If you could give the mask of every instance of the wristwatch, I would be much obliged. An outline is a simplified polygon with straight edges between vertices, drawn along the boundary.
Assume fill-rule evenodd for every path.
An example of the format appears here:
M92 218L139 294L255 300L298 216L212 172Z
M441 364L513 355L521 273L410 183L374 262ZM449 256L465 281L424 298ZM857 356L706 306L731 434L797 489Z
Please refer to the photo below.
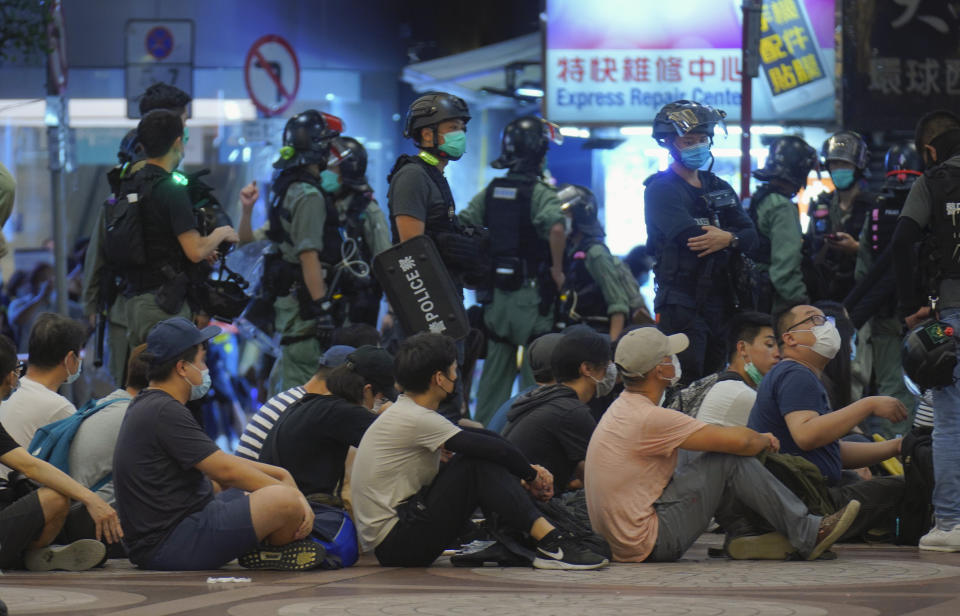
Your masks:
M739 247L740 239L736 234L731 232L732 238L730 242L729 247L736 249Z

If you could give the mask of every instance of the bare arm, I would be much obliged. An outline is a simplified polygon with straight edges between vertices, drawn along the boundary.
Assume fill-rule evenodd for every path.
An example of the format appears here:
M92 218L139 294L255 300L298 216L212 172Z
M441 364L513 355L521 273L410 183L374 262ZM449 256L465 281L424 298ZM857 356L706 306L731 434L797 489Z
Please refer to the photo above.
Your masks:
M821 415L813 410L795 411L787 414L784 418L792 437L800 449L808 451L833 443L847 434L864 419L872 414L889 419L895 422L906 418L906 411L902 404L894 398L883 396L871 396L860 400L840 409Z
M551 227L549 235L549 243L551 258L551 276L556 284L558 291L563 289L563 285L565 281L565 276L563 272L563 261L566 242L565 226L561 223L556 223Z
M609 335L611 342L615 341L618 339L624 328L626 323L626 315L623 313L617 313L610 316L610 322Z
M323 274L323 268L319 259L319 255L315 250L303 251L298 255L302 270L304 281L311 298L315 301L319 300L326 296L327 291L325 285Z
M233 456L242 463L247 464L284 484L297 489L295 481L290 473L284 468L255 461L237 456Z
M414 237L424 234L425 228L425 222L408 215L396 215L395 220L400 241L405 241Z
M876 464L882 461L899 455L901 439L895 439L887 441L867 443L860 442L840 441L840 456L843 467L849 469L859 468Z
M282 482L264 472L255 466L245 463L235 456L229 455L219 449L199 462L195 467L225 489L232 487L251 492L268 486L281 484Z
M707 425L691 435L680 444L680 448L693 451L703 451L724 453L742 456L753 456L765 450L778 451L780 442L770 434L760 434L748 428L739 426L731 427L715 425Z
M239 199L241 206L241 217L238 229L239 243L244 244L254 241L254 236L251 224L251 218L252 210L259 196L259 192L256 181L254 180L240 191Z
M180 245L188 259L194 263L199 263L214 254L218 246L225 241L235 243L239 242L239 237L232 227L228 226L217 227L209 236L202 236L194 228L177 236Z

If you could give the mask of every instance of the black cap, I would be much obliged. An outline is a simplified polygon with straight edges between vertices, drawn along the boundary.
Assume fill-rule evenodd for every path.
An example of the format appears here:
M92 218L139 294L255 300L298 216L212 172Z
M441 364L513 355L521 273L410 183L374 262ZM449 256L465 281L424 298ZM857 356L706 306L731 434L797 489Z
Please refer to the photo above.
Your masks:
M543 382L552 380L551 356L558 342L563 338L563 334L557 333L547 333L535 339L528 347L529 364L536 381Z
M379 393L383 393L390 401L395 401L398 395L394 385L395 381L394 372L394 357L384 349L370 345L365 345L358 348L352 353L347 356L346 365L350 366L352 370L366 379Z
M216 326L209 326L201 330L191 321L183 317L175 317L157 323L150 331L147 336L147 346L145 353L149 354L149 362L153 365L158 365L175 358L190 348L198 345L220 334L222 330Z

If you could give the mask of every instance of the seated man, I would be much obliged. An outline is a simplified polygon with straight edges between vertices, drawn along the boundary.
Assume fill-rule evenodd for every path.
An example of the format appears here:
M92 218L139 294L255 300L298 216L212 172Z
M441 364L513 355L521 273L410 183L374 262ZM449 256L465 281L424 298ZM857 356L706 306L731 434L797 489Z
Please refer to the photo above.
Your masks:
M345 363L332 371L327 379L328 394L307 394L283 414L268 435L260 456L262 462L285 468L291 473L298 487L304 495L339 495L345 472L345 461L349 448L358 446L363 435L377 417L371 410L377 398L396 398L393 373L393 358L387 351L371 346L363 346L347 356Z
M745 426L756 398L756 389L760 384L763 377L780 359L780 353L773 330L773 323L770 315L754 312L743 312L734 316L728 324L727 347L729 359L727 370L720 375L717 382L710 388L703 399L696 417L706 423L728 426Z
M668 385L676 382L680 375L678 356L688 345L686 334L666 336L653 327L631 331L618 344L614 360L624 380L625 390L602 417L591 439L586 458L585 488L591 526L608 540L615 560L629 562L653 561L659 562L679 560L716 515L722 526L736 521L736 510L749 509L745 515L759 514L781 534L733 539L727 549L734 558L783 558L794 550L809 560L817 559L850 525L858 513L859 505L853 500L845 509L825 518L809 514L807 508L753 457L760 452L779 448L776 437L758 433L747 428L710 425L657 404ZM698 456L677 469L678 449L712 452Z
M147 346L141 345L132 350L127 365L126 388L113 391L97 402L107 404L93 415L83 420L70 445L68 461L70 476L82 485L92 487L109 475L112 477L114 453L121 424L131 400L148 386L147 374L148 366L142 354ZM113 481L111 477L96 493L110 504L115 502Z
M784 311L775 320L783 359L763 379L747 425L756 430L769 431L781 441L782 452L803 457L817 466L823 475L835 506L841 506L854 497L862 503L863 512L848 536L856 536L866 530L885 525L891 529L904 489L902 477L886 477L861 482L851 473L845 477L844 469L854 469L872 465L899 454L901 438L877 443L852 442L840 440L868 416L874 415L896 422L907 418L907 412L903 404L893 397L875 396L864 398L838 410L831 409L826 391L818 376L840 348L840 336L834 324L817 307L798 305Z
M79 377L82 365L80 353L86 339L84 327L80 322L52 313L43 313L36 319L29 338L29 354L26 374L16 392L0 406L0 420L11 437L22 447L28 447L36 431L40 427L67 417L76 412L76 408L68 399L57 393L62 384L71 384ZM0 465L0 477L6 476L9 469Z
M595 569L605 565L607 560L583 548L578 541L559 532L547 519L541 516L529 494L546 501L552 496L552 478L547 470L531 465L514 446L495 433L480 429L460 428L436 412L441 402L455 391L457 349L453 340L443 335L422 333L402 341L395 359L395 377L405 393L368 427L359 447L352 476L353 504L362 551L373 551L383 566L428 566L447 548L453 546L473 512L480 507L488 517L496 515L506 528L528 533L538 542L534 567L553 569ZM456 454L440 469L441 448Z
M0 569L14 569L25 568L35 571L47 571L56 569L85 570L96 566L106 558L106 548L99 540L81 539L64 546L50 546L60 532L67 518L72 499L83 503L95 525L97 538L112 543L120 540L122 532L116 512L99 497L52 465L32 456L11 437L0 424L0 462L43 486L18 499L10 493L13 488L0 488ZM6 400L17 387L19 372L15 345L8 338L0 335L0 399Z
M542 465L553 475L555 495L567 490L570 480L583 480L584 462L588 445L596 423L586 402L598 395L606 395L612 389L616 376L615 369L610 362L611 357L610 344L604 336L591 331L562 336L551 356L551 367L558 384L540 388L520 398L514 405L508 415L508 423L503 435L520 450L532 463Z
M330 347L320 358L317 370L308 382L301 386L295 386L272 397L251 417L241 436L236 455L251 460L259 460L265 438L283 413L306 394L329 395L329 391L326 386L326 379L332 370L342 364L346 359L347 355L355 350L353 346L336 345Z
M185 403L205 396L210 384L204 343L222 331L214 325L200 330L183 316L159 322L147 334L148 388L142 391L129 406L118 437L114 461L114 479L116 498L130 560L139 567L164 570L193 570L216 569L238 557L243 567L297 570L318 567L324 551L318 543L305 539L312 529L314 513L286 470L223 453L198 425ZM240 488L215 494L221 488Z
M552 352L556 345L564 336L559 333L548 333L540 336L531 342L527 348L527 352L529 356L529 362L535 383L532 387L525 389L502 404L495 413L486 427L490 431L502 433L507 423L507 416L514 403L526 394L544 386L556 384L552 371L550 363Z

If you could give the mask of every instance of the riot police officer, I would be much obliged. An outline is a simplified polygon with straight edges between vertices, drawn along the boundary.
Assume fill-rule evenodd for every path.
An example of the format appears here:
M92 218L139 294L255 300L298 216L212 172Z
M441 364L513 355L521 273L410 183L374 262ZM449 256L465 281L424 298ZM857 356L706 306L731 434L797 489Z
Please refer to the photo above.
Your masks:
M655 273L657 286L654 309L659 315L659 327L667 334L684 332L692 341L687 350L679 354L682 370L682 382L687 383L721 369L726 357L723 325L739 303L738 289L731 287L731 273L736 259L742 259L740 251L749 252L757 243L756 231L730 185L702 167L712 164L711 148L715 127L723 125L724 112L696 102L678 100L664 106L655 117L652 135L660 146L668 149L673 159L668 169L647 178L644 198L648 245L656 259Z
M323 193L321 173L331 162L331 142L344 128L340 118L314 110L307 110L291 118L284 127L282 149L274 166L279 172L272 184L266 235L273 244L272 251L265 260L262 288L273 299L275 331L279 332L281 353L271 373L270 390L277 393L307 381L315 370L318 356L331 344L333 330L342 323L334 318L341 315L329 288L335 266L342 261L342 239L339 229L339 215L331 197ZM241 223L241 240L251 239L248 208Z
M828 300L841 302L853 287L857 253L859 249L858 238L868 211L873 207L876 197L861 186L868 159L868 146L861 134L851 131L840 131L824 142L821 154L823 166L827 169L835 186L835 191L821 194L809 207L810 222L805 236L809 294L812 301Z
M544 295L554 296L563 286L563 257L566 238L563 213L555 190L543 181L541 177L549 142L562 143L558 126L534 116L525 116L510 122L503 130L501 155L490 164L497 169L509 169L506 176L494 180L471 200L469 206L459 214L459 220L474 225L487 227L490 235L490 254L493 259L493 299L484 308L484 322L487 333L486 357L478 391L475 419L486 425L502 403L510 397L513 383L517 375L516 349L553 327L553 302ZM521 389L531 386L535 383L525 353L521 369Z
M376 327L382 291L370 270L373 258L391 245L388 225L382 209L373 196L373 190L366 177L367 153L363 145L353 137L341 136L335 140L333 146L337 151L340 162L321 171L321 186L323 191L334 199L345 241L342 273L338 280L337 291L344 296L347 320L351 323L366 323Z
M804 185L811 170L818 166L817 151L798 136L787 136L776 139L771 143L764 168L753 171L753 176L764 183L760 185L750 201L749 214L756 227L759 239L758 245L749 255L757 264L760 270L767 273L769 280L763 280L765 287L763 295L770 298L758 307L761 311L776 314L792 305L809 303L809 297L801 271L803 239L798 208L792 199Z

